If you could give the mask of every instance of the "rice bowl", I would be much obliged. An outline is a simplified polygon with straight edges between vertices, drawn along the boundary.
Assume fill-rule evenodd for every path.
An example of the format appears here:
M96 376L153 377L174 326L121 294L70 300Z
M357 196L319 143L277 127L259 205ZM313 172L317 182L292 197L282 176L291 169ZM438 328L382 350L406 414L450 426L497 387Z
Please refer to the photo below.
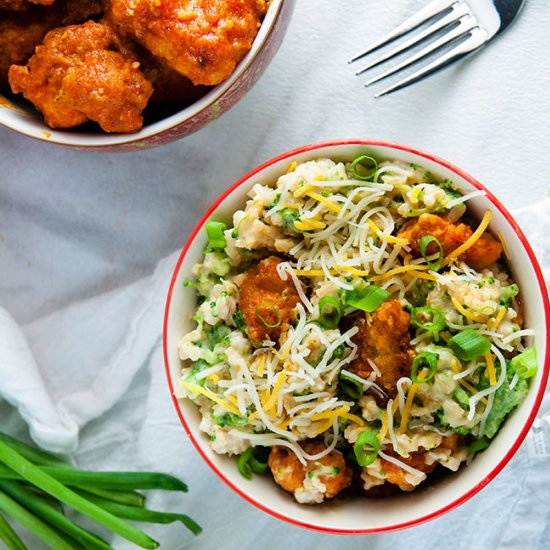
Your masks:
M302 507L288 499L287 495L268 485L269 480L257 477L251 482L247 480L239 479L240 474L236 468L234 460L218 456L208 448L208 442L210 438L199 434L200 418L188 401L175 401L185 426L197 447L219 475L241 494L245 493L247 498L263 509L290 521L313 528L317 527L333 532L378 532L420 522L439 514L464 500L480 488L480 483L485 483L495 475L515 450L523 438L533 417L541 397L541 381L547 377L547 368L545 339L547 308L546 296L542 291L540 273L538 278L536 263L532 264L534 271L522 269L522 264L516 264L515 260L510 267L512 279L520 285L525 310L525 327L530 331L534 329L534 337L532 342L526 343L524 347L535 345L537 349L539 360L539 368L534 381L526 399L512 415L484 453L473 460L471 464L465 468L461 468L458 473L439 481L432 491L419 491L410 495L400 495L381 500L361 500L355 497L327 503L321 505L330 509L330 515L317 513L308 507ZM255 184L260 185L252 193L256 195L262 192L261 187L268 184L272 187L280 176L288 180L292 179L292 172L285 177L284 174L295 160L299 172L301 164L310 168L313 164L307 165L307 160L323 158L336 160L330 167L331 171L342 160L349 162L358 157L368 155L383 161L391 160L396 162L421 166L423 170L429 170L439 182L448 179L453 181L462 194L466 195L471 193L469 202L471 210L478 223L489 209L494 212L494 217L489 227L494 235L501 233L513 259L522 254L530 264L534 260L529 254L528 244L525 249L516 235L516 229L512 223L508 222L506 216L502 214L501 206L488 194L484 197L484 191L477 182L451 166L430 156L403 147L390 144L371 142L352 141L333 144L322 144L318 146L313 146L284 155L262 167L239 182L211 209L204 221L213 219L226 221L231 231L235 231L235 224L231 224L232 215L244 206L246 192ZM328 398L319 396L320 400L319 404L327 404L330 399L337 399L330 404L320 409L310 408L314 411L310 416L310 423L300 428L301 419L290 411L291 405L296 409L297 402L285 404L281 402L277 405L281 412L286 411L288 423L294 422L293 431L299 434L301 430L306 432L304 437L312 437L321 436L326 432L330 432L332 439L337 440L333 430L340 428L343 433L348 432L346 439L350 445L364 427L355 424L353 416L364 422L370 422L369 429L376 432L385 431L384 435L390 440L402 434L404 429L408 429L407 424L411 419L411 408L413 408L413 417L420 418L414 411L414 406L420 407L426 404L421 402L414 405L412 397L408 403L407 394L414 385L420 397L423 388L431 385L418 378L418 368L416 372L416 381L401 382L401 387L392 395L388 395L388 387L381 389L387 394L384 402L377 404L375 395L369 389L369 384L371 390L380 385L375 376L370 378L363 373L359 373L353 366L357 359L357 343L352 342L359 328L355 326L338 332L333 329L321 330L315 329L317 336L326 336L330 339L323 345L325 351L332 346L331 351L344 343L344 352L337 361L323 355L316 360L315 366L326 372L328 377L325 382L331 377L338 377L343 371L346 375L347 381L354 380L354 374L366 395L356 400L364 399L360 409L353 409L357 404L353 399L334 393ZM179 313L186 311L186 321L196 313L196 306L192 306L194 289L190 287L184 288L179 284L174 284L177 277L177 283L181 283L183 279L192 279L192 265L200 260L205 240L197 238L197 232L204 223L199 225L183 253L175 272L167 307L167 313L165 329L165 355L171 388L180 391L179 384L181 376L181 364L177 356L177 343L183 335L197 329L190 321L182 326L180 314L177 320L173 317L177 302ZM298 326L305 326L308 320L308 314L319 319L319 301L324 295L312 294L311 287L306 296L299 297L298 312L298 322L291 331L296 337ZM384 243L384 234L390 236L390 240L406 240L402 237L397 237L393 227L388 227L380 216L370 221L376 224L376 228L371 227L365 222L365 231L370 232L371 244L376 248L375 240ZM276 315L273 307L267 306L259 310L260 326L279 325L287 322L283 308ZM433 341L432 336L426 337L429 332L420 330L417 334L413 335L418 341L413 344L417 347L412 355L431 354L439 350L429 349L425 346L439 345ZM386 285L385 290L393 295L385 298L381 311L392 303L401 301L400 308L404 305L405 296L408 291L404 287L397 290L399 283ZM424 440L422 446L417 442L415 448L404 452L405 457L410 452L416 452L420 446L435 454L443 436L432 430L425 430L430 436L432 443L428 443ZM296 376L287 376L282 373L284 369L272 364L272 384L269 396L273 395L275 386L279 380L279 392L284 387L286 380L281 381L281 377L286 376L288 382L296 384ZM425 256L421 254L412 259L417 268L408 268L425 274L428 270L432 277L438 277L437 270L433 270L426 266L426 262L434 261L431 253ZM512 281L507 274L499 274L492 272L492 274L484 273L484 277L492 279L492 283L484 283L491 293L490 287L501 280L503 288L511 285ZM352 265L349 261L354 262L361 253L356 254L349 254L349 258L339 259L338 265L345 264L356 271L355 275L364 276L365 264ZM454 378L457 374L451 372L451 361L448 357L449 361L448 370L440 365L437 373L432 373L433 385L447 370L453 374L453 385L451 393L455 393L457 388L460 377ZM299 225L308 219L312 220L313 216L305 215L305 210L300 207L298 223L298 230L313 232L325 230L330 224L322 228L318 226L313 229ZM312 270L316 266L303 260L300 266L295 265L280 268L281 271L297 269L301 280L304 271ZM332 272L336 264L331 264L325 274L327 279L331 278L340 280L343 285L350 284L349 270L344 278ZM468 457L464 453L464 445L461 451L448 462L454 469ZM250 347L250 355L259 351L256 356L266 353L266 340ZM295 387L292 391L297 394L298 402L302 404L308 400L304 388ZM379 283L381 275L397 268L391 261L379 274L374 276L375 281L368 281ZM263 426L253 434L254 429L248 430L253 436L248 438L248 442L258 436L264 435L266 425L265 420L270 421L264 417ZM385 450L376 460L383 459L391 462L391 456L387 451L386 446L389 440L382 440L382 445ZM506 312L502 314L498 304L493 313L502 317L498 322L502 322L504 328L507 322L513 323L513 319L504 320ZM462 296L460 304L472 308L476 296L466 297ZM396 431L388 424L388 419L391 414L396 414L396 421L401 424ZM212 410L204 417L208 418L222 416L228 411ZM431 202L432 206L437 203L429 198L430 192L434 193L437 190L424 187L426 201ZM233 404L243 414L243 409L251 405L247 402L240 402L236 398L237 402ZM316 195L309 197L305 201L315 201L310 203L309 207L317 208L314 203L323 204ZM335 201L334 196L323 197L333 204L344 206L346 198L342 197L342 202ZM341 419L345 419L344 425L336 426L334 411L339 411ZM379 467L372 461L370 481L376 485L375 466ZM405 243L393 242L389 248L386 244L386 251L399 249ZM262 403L255 410L249 409L246 416L253 415L256 411L256 417L263 416L260 410ZM497 366L497 371L500 359L498 350L491 347ZM482 419L482 412L486 411L487 407L480 407L479 416L474 424L478 426ZM219 432L219 427L207 426L203 417L203 429ZM452 202L453 198L446 197L451 209L459 205L460 201ZM324 224L330 219L330 208L323 208L328 217L320 218ZM474 405L474 411L463 412L466 419L470 415L471 422L476 414ZM483 364L483 369L494 369L494 364L486 360ZM311 502L303 490L298 500L305 502ZM428 306L433 308L438 297L434 295L430 299ZM240 454L247 448L242 446L231 450L236 454ZM284 354L284 337L281 343L283 347L277 346L277 354ZM369 408L373 411L378 408L378 417L373 413L371 419L366 412ZM476 402L483 398L490 399L491 390L484 395L480 395ZM192 345L192 341L200 340L195 333L187 343ZM402 213L412 205L402 202ZM386 411L387 416L385 422L379 415L381 411ZM309 393L321 394L327 389L326 385L318 391ZM409 303L408 305L417 308L427 307L420 303L415 305ZM457 319L446 318L447 325L454 323ZM394 261L399 256L399 252L390 253ZM213 309L217 315L224 315L223 311L217 311L217 304ZM275 251L279 254L291 254L289 248L283 252ZM317 290L328 282L320 280ZM191 355L198 350L188 349L186 353ZM442 425L433 426L435 430L442 431ZM304 352L296 345L294 351L298 353ZM321 240L328 246L328 235ZM265 205L274 201L272 196L269 201L266 197ZM483 315L487 315L486 322L491 316L487 310ZM353 304L351 299L345 307L349 308ZM340 288L339 292L344 291L351 292L350 289ZM416 477L418 468L411 468L416 471L411 474ZM476 370L473 364L467 366L472 368L472 373ZM204 302L209 308L212 300ZM339 213L333 212L333 218L337 218ZM442 458L441 449L439 449L440 463ZM314 271L309 276L319 276ZM232 234L225 234L230 241ZM256 308L261 305L261 301L257 301ZM410 311L406 314L414 313L418 316L418 311L414 312ZM313 474L310 479L320 478ZM296 188L291 188L292 193L296 193ZM299 358L295 357L294 362L300 362ZM259 391L263 391L262 386L257 386ZM383 288L387 281L379 284ZM284 247L286 243L279 243L279 246ZM279 439L284 438L283 434L279 434ZM293 248L298 244L293 240ZM248 318L249 324L252 318L249 314ZM498 372L503 376L503 368ZM211 370L216 364L208 366ZM229 312L234 313L230 305ZM217 389L211 386L209 391ZM253 421L262 421L253 417ZM519 325L514 330L522 329ZM210 374L221 375L212 371ZM448 460L452 453L447 453ZM292 439L286 441L291 445ZM325 456L333 450L326 451ZM225 405L232 402L226 400ZM410 477L406 484L410 485ZM409 506L413 501L415 506ZM304 201L302 207L307 206ZM430 186L428 182L422 183ZM204 313L208 315L205 307ZM469 324L474 323L468 319ZM242 235L247 235L245 230ZM307 370L308 366L302 365ZM517 386L518 380L513 385ZM230 443L235 445L235 440ZM273 209L278 205L272 205ZM500 286L498 292L500 298ZM397 304L391 307L397 308ZM525 336L533 334L529 332ZM479 356L485 355L480 352ZM181 410L185 411L182 416ZM329 282L335 284L334 280ZM189 371L183 373L188 375ZM324 424L326 429L322 430ZM240 429L236 431L247 431ZM464 272L459 275L464 276Z

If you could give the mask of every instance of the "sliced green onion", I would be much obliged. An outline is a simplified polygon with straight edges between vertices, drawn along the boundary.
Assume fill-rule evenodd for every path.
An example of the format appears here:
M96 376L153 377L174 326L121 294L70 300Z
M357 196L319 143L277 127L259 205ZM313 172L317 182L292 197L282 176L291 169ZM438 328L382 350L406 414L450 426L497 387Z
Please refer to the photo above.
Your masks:
M519 291L519 286L516 284L512 284L503 288L501 292L499 303L501 305L508 307L511 301L514 297L518 295Z
M266 470L268 466L267 462L262 462L254 456L254 448L250 447L244 453L240 455L237 461L237 465L240 473L247 479L252 479L253 474L263 474Z
M221 222L209 221L206 225L206 230L208 238L208 243L210 248L217 249L224 249L227 244L224 232L227 228L225 224Z
M527 380L531 378L536 374L538 366L537 363L536 347L531 347L512 358L510 364L511 368L518 376L521 379Z
M373 158L367 155L363 155L358 157L354 159L351 166L351 170L354 177L359 180L366 181L372 180L375 174L378 169L378 165L377 161ZM366 174L360 174L357 167L361 167L363 171L371 170Z
M436 373L439 355L431 352L424 352L419 354L414 358L411 373L411 380L416 384L428 382L433 378ZM419 379L419 369L423 369L427 367L430 371Z
M390 292L375 285L368 285L361 293L360 299L348 299L346 303L355 308L370 313L376 311L380 306L391 294Z
M342 307L339 300L330 296L323 296L319 302L319 321L322 327L326 329L333 329L337 327L341 317L342 311Z
M246 328L246 323L245 321L243 312L241 310L237 310L233 315L232 318L234 323L236 327L237 328L242 331Z
M377 457L380 449L380 442L377 436L373 431L365 430L360 433L353 447L354 454L360 467L365 467L373 463Z
M468 452L471 454L479 452L486 449L489 445L489 440L485 437L480 438L482 439L478 439L472 442L468 448Z
M470 361L489 351L491 345L488 340L471 329L465 329L452 337L448 342L448 346L459 359L463 361Z
M124 505L100 498L92 497L90 500L105 510L118 517L138 522L165 524L179 521L185 525L191 532L196 535L200 533L202 529L197 523L188 516L184 514L174 513L168 513L130 506Z
M438 271L441 267L443 262L444 256L444 251L443 247L440 242L437 238L431 235L427 235L420 238L418 242L419 249L421 254L426 261L428 266L430 270L434 271ZM428 257L432 255L427 252L427 248L431 243L435 243L437 245L439 254L436 261L429 261Z
M357 380L348 376L346 373L340 373L339 378L339 387L342 393L344 393L355 401L358 401L363 395L363 387L361 383Z
M430 307L413 307L411 311L411 323L416 327L431 333L437 333L444 329L446 325L444 316L441 312L434 308Z
M1 513L0 515L0 541L4 542L9 550L27 550L25 545Z
M86 548L104 550L108 550L112 547L98 537L75 524L35 493L17 482L4 481L0 481L0 489L16 500L23 506L50 525L67 534Z
M158 547L158 543L146 534L138 529L103 510L66 487L58 481L27 460L0 440L0 461L31 483L53 497L66 504L124 538L143 548L153 549ZM59 548L70 547L62 542ZM8 497L4 495L4 503Z
M258 318L263 322L265 326L269 328L273 328L278 327L281 323L281 316L279 311L273 303L267 302L261 302L255 309L255 313ZM274 313L276 317L276 323L271 323L259 312L260 308L265 308Z

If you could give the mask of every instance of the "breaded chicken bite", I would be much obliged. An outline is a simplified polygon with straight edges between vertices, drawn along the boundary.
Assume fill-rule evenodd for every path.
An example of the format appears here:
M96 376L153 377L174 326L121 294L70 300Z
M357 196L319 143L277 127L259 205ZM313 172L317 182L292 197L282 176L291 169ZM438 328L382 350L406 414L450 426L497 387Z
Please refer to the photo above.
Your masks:
M397 300L390 300L383 303L374 313L369 321L362 316L356 320L354 324L360 330L351 338L358 347L357 355L350 365L350 371L363 378L367 378L373 373L373 368L369 360L373 362L381 373L375 380L376 384L381 387L389 398L394 398L397 394L396 384L399 379L410 375L414 353L411 347L409 330L410 324L410 315L405 311ZM373 394L379 404L384 405L388 400L375 392Z
M260 343L266 340L277 341L282 332L288 330L289 325L295 321L295 309L300 299L292 280L283 281L277 271L277 267L282 261L279 257L271 256L261 261L246 272L240 290L240 300L239 305L246 322L248 335L252 342Z
M442 244L445 256L460 246L472 235L473 231L469 226L462 223L452 223L436 215L430 214L422 214L418 219L405 225L398 234L398 237L407 239L414 255L420 257L419 240L425 236L434 236ZM488 233L484 233L459 259L465 262L474 269L479 270L486 268L498 260L502 252L502 245ZM437 252L436 243L432 243L428 249L428 253Z
M351 484L353 474L352 470L347 464L341 452L337 450L332 451L318 460L307 461L307 465L303 465L292 451L285 447L276 446L271 449L268 463L275 480L285 491L292 493L299 503L320 503L335 496ZM304 451L310 455L315 455L326 449L325 444L319 441L309 441L301 445Z
M266 10L266 0L111 0L108 15L110 23L115 25L119 32L132 36L155 55L165 61L169 66L188 78L196 85L215 85L226 79L233 71L236 65L250 49Z
M68 26L50 31L44 40L44 44L38 47L26 66L12 66L9 71L9 81L14 93L23 93L44 115L45 121L51 128L71 128L82 124L89 120L96 121L106 132L132 132L140 129L143 122L142 113L153 90L150 82L146 80L139 70L139 64L135 58L126 57L120 53L120 45L113 31L105 25L90 21L81 25Z

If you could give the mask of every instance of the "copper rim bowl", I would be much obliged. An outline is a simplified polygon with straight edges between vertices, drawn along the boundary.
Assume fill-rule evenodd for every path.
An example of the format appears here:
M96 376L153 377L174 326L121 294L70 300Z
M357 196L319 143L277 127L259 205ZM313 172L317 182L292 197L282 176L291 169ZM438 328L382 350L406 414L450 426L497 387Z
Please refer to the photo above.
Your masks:
M211 89L208 93L192 104L176 113L144 126L139 132L128 134L108 134L100 132L81 132L77 130L54 130L45 125L40 114L35 111L22 108L9 99L0 94L0 124L35 139L69 147L97 151L133 151L163 145L182 138L195 132L217 118L239 101L261 76L281 45L295 5L295 0L271 0L269 8L250 51L239 64L228 79Z
M309 145L281 155L254 169L229 188L209 209L192 232L175 267L166 302L163 339L166 374L175 407L184 429L201 456L217 475L244 499L273 516L296 525L324 532L344 534L367 534L387 532L419 524L442 515L468 500L494 479L514 455L529 431L543 397L549 371L550 352L547 343L550 319L550 310L547 291L540 268L528 242L512 216L494 196L474 178L445 160L407 146L375 140L352 139ZM363 153L382 159L395 159L421 165L438 177L451 179L463 193L479 190L485 191L486 195L473 198L468 202L470 211L479 219L488 208L494 213L489 230L501 234L507 246L511 274L522 290L526 326L535 329L534 343L537 347L539 367L526 399L509 417L486 450L475 458L469 466L463 465L458 472L449 474L431 486L397 496L380 499L353 498L330 501L318 506L306 506L296 503L290 495L282 491L269 476L256 476L252 482L242 477L237 469L235 458L217 455L209 446L208 436L199 431L200 414L197 406L189 400L178 400L173 395L181 366L177 346L182 335L192 328L191 317L195 308L194 290L183 286L182 281L190 277L192 266L201 259L207 240L203 227L210 218L230 222L233 213L245 205L248 190L256 183L273 185L293 161L301 162L326 157L334 160L349 161Z

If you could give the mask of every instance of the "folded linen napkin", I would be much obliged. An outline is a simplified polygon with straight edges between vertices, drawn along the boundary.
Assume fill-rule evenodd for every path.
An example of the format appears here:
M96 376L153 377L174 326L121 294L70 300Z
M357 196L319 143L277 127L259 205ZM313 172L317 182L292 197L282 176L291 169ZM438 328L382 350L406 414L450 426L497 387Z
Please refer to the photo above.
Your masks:
M31 436L41 447L57 452L75 452L74 458L83 468L154 469L170 472L185 479L192 487L189 495L154 495L149 506L186 510L206 529L198 539L183 535L181 526L150 527L149 531L169 548L209 548L223 540L223 548L252 547L261 538L263 548L279 548L286 539L307 548L328 548L334 545L334 537L310 533L281 523L246 504L219 481L200 459L185 436L173 409L164 375L161 344L162 315L171 272L178 256L174 253L160 262L152 276L120 289L70 306L44 318L19 328L5 310L0 309L0 394L16 408L29 426ZM396 543L436 549L453 537L457 548L541 548L550 537L543 535L550 510L550 479L545 473L550 466L550 401L547 397L524 445L502 474L478 495L457 510L432 522L404 532L371 537L372 548L384 548ZM516 212L516 217L534 247L546 279L550 284L550 248L545 242L550 222L550 198L538 205ZM345 543L348 548L364 547L358 537ZM115 540L117 548L131 548L125 541ZM499 502L507 502L505 507L495 506Z

